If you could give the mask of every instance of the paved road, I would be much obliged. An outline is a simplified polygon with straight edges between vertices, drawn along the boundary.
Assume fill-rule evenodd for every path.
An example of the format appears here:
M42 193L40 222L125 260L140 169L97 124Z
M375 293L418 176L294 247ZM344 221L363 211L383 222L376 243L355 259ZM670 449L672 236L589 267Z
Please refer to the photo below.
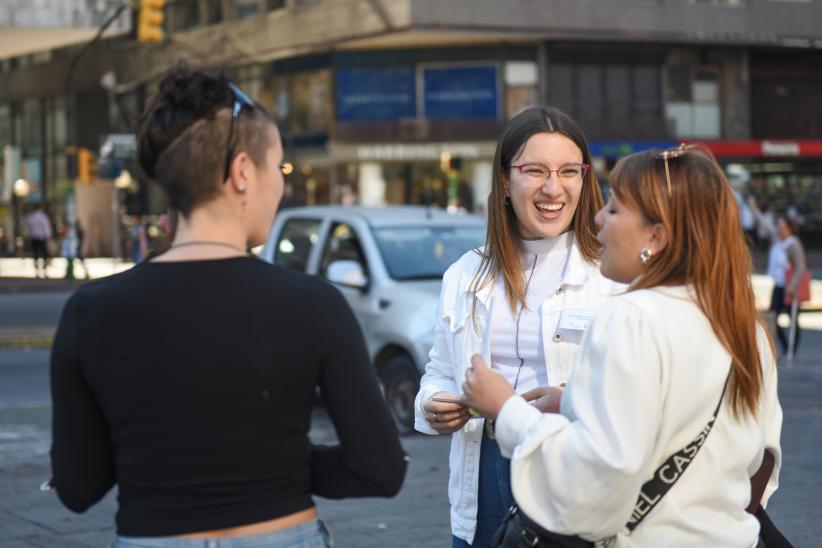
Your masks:
M15 351L0 351L0 409L12 409L50 406L50 401L47 366L49 357L49 352L45 350L15 350Z
M37 488L49 473L48 455L51 413L48 395L48 351L0 350L0 540L0 546L12 548L105 546L113 536L113 516L116 506L116 494L112 493L88 513L78 516L64 509L51 493L40 493ZM351 499L343 501L318 500L319 511L330 524L340 548L382 548L386 546L430 548L449 546L450 533L448 525L447 474L448 439L413 435L402 440L412 460L403 490L395 499ZM780 489L772 500L769 512L798 548L819 548L822 544L822 418L822 331L807 331L803 336L799 362L792 368L780 367L780 397L785 413L783 444L785 460ZM0 295L0 324L16 325L10 315L33 325L54 324L64 296L22 295ZM312 437L319 442L333 440L333 427L322 412L318 412L313 423Z
M11 404L0 408L0 540L0 546L11 548L52 547L101 547L110 542L114 535L113 522L116 509L116 492L112 493L84 515L76 515L62 507L52 493L39 492L38 486L49 475L48 452L50 441L50 407L42 401L38 404L34 399L42 394L42 389L31 385L30 380L46 377L48 353L39 352L36 360L0 351L0 376L4 381L11 376L22 376L15 384L33 389L27 397L32 403L18 406ZM331 528L339 548L398 547L438 548L449 544L447 488L448 439L414 435L404 438L403 444L411 460L406 482L400 494L394 499L351 499L340 501L318 500L319 511ZM334 443L334 428L322 410L318 410L313 419L311 437L317 443ZM16 363L35 372L22 374ZM0 397L5 398L8 392L4 390Z
M70 294L63 292L57 293L30 293L4 294L0 295L0 327L56 326L63 306Z

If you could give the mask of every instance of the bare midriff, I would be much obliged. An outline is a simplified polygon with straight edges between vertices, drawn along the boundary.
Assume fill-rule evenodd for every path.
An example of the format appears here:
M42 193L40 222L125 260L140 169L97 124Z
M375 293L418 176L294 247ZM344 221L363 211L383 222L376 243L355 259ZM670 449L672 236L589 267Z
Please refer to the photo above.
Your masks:
M177 538L184 538L203 539L221 537L240 537L257 535L270 533L289 528L312 520L317 518L316 508L312 507L307 509L284 516L268 520L240 526L193 533L178 536Z

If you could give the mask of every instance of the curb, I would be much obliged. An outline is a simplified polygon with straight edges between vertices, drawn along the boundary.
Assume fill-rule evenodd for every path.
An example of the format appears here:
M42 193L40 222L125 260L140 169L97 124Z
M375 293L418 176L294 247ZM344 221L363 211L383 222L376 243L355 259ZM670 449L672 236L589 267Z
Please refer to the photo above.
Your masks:
M52 347L56 326L28 326L18 328L10 327L0 328L0 350L48 349Z
M46 293L49 292L72 292L87 280L64 280L17 278L0 277L0 294Z
M0 340L0 350L31 350L50 349L53 342L53 337L20 337L3 340Z

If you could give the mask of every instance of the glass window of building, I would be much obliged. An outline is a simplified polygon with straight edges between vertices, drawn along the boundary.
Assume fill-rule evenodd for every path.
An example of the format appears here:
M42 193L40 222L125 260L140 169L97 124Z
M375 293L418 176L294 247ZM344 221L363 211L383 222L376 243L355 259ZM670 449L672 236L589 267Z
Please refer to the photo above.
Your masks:
M43 127L42 117L41 104L39 99L31 99L24 102L22 106L22 115L20 120L21 126L21 141L20 143L23 148L23 154L27 156L38 156L42 153L43 135L42 131Z
M299 73L292 76L290 90L290 128L293 134L316 133L327 133L332 114L331 95L331 74L329 70L324 69L317 71Z
M0 104L0 144L6 145L14 143L16 140L12 132L13 127L12 118L12 110L10 104Z
M64 185L68 180L66 153L67 134L66 129L65 99L63 97L50 100L46 103L47 126L47 140L48 152L46 157L48 178L57 187Z
M275 119L280 127L281 131L285 131L289 130L287 122L290 111L290 94L289 90L290 84L287 76L270 76L264 84L261 89L257 99L269 112Z
M255 0L253 1L237 2L234 8L234 15L237 19L241 19L252 16L256 15L259 11L259 3Z
M169 4L166 12L168 16L168 23L169 28L175 31L183 31L195 28L201 25L201 0L180 0Z
M222 17L223 11L222 0L199 0L203 2L204 12L203 24L207 24L208 25L218 23L224 18Z
M539 104L538 81L538 68L536 62L526 61L513 61L505 63L504 70L506 114L509 119L522 110L530 106Z
M663 113L662 66L650 62L634 63L618 60L612 62L595 63L589 62L566 62L550 63L547 72L547 86L548 104L555 105L583 124L588 134L597 139L624 139L626 124L630 124L636 138L649 139L663 138L666 133Z
M684 66L668 66L666 93L666 117L676 138L709 138L716 139L721 137L720 102L718 69L714 67Z
M262 65L251 65L237 69L232 76L233 81L244 91L251 97L258 101L263 88L263 75L266 67ZM267 108L269 106L264 104Z
M29 181L30 190L27 200L32 201L38 201L42 199L44 141L43 128L44 122L41 99L30 99L22 103L21 115L18 119L20 126L23 176Z

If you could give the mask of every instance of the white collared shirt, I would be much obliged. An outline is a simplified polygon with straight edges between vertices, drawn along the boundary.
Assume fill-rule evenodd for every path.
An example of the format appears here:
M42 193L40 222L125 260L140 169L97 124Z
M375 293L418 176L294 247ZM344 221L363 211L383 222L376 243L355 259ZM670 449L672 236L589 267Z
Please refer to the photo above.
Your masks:
M573 231L567 231L556 237L522 241L523 250L522 263L526 282L525 289L526 307L518 303L513 311L510 306L497 306L491 320L491 359L489 366L502 374L520 395L536 387L548 385L545 351L545 342L542 335L542 305L561 283L573 241ZM504 278L500 277L494 283L493 300L503 302L506 298Z
M777 379L774 358L763 329L758 326L758 345L762 361L764 389L757 418L745 415L739 421L731 414L729 391L725 395L714 427L687 470L631 534L625 529L642 485L669 456L686 446L705 427L719 400L732 361L685 285L634 291L611 299L600 310L587 333L577 363L562 400L561 414L542 414L516 395L506 402L496 422L496 435L503 456L512 456L512 491L523 512L548 530L566 534L578 534L590 540L613 539L612 547L672 547L715 546L749 548L757 544L759 525L753 516L745 512L751 493L749 478L759 469L765 448L775 456L775 467L762 501L763 507L775 489L781 462L780 437L782 414L777 397Z
M479 354L490 364L490 341L485 340L487 325L496 308L508 306L506 302L493 299L493 283L477 291L476 311L472 310L474 299L468 290L482 259L476 250L467 253L449 268L444 277L433 344L415 403L415 429L426 434L436 434L425 419L423 403L438 392L462 393L461 388L472 354ZM596 311L608 296L624 289L623 285L610 281L601 275L597 265L584 261L575 242L571 247L560 285L542 302L541 313L542 336L548 380L551 385L563 384L570 376L584 330L567 322L560 328L560 318L564 310L575 310L581 313ZM480 447L484 419L473 419L453 435L449 460L450 472L448 493L451 504L451 525L454 536L472 542L476 528Z

